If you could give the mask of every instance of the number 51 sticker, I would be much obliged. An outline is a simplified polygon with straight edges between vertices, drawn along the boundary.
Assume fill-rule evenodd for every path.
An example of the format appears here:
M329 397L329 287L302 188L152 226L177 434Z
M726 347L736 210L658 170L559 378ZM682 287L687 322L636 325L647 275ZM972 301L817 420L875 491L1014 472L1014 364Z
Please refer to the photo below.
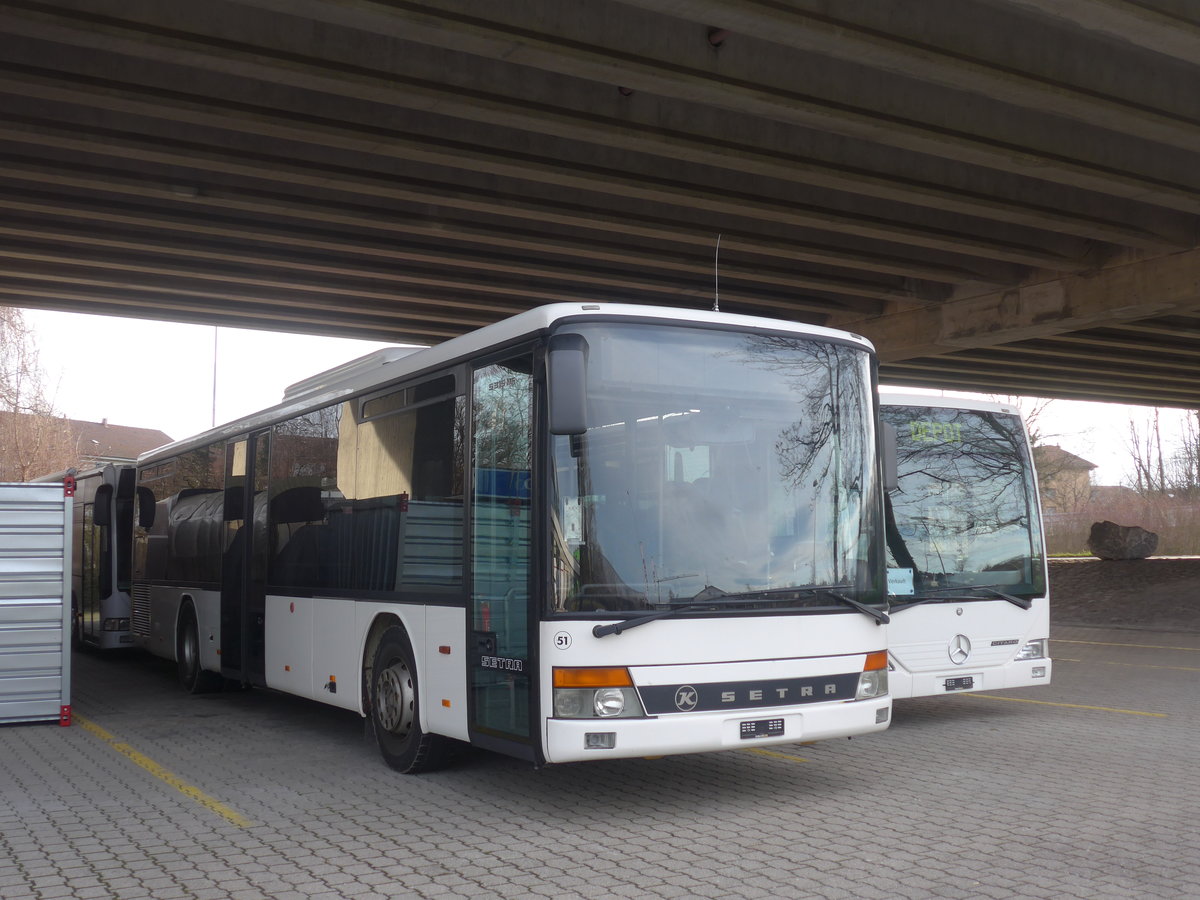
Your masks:
M554 644L556 648L563 650L568 649L572 643L572 639L570 634L564 631L560 631L554 635Z

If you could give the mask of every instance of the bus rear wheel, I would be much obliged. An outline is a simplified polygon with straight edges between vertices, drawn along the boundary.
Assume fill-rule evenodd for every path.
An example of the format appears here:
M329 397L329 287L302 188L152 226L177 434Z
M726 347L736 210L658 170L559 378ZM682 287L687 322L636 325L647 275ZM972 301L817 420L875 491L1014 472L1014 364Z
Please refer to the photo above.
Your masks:
M414 774L438 768L448 760L448 741L443 737L426 733L421 729L416 666L410 642L403 629L393 626L384 633L379 643L373 663L370 693L370 716L375 737L384 761L392 768L407 774Z
M220 688L222 679L214 673L201 669L199 631L194 608L190 605L186 605L181 613L177 643L177 664L179 680L186 690L193 694L211 692Z

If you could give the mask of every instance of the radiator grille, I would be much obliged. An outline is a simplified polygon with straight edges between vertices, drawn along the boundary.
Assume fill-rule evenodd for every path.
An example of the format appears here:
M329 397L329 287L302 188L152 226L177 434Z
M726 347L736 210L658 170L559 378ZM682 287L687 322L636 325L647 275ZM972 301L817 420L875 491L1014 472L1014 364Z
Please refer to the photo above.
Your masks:
M135 636L148 637L150 633L150 587L146 585L138 585L133 587L131 594L131 631Z

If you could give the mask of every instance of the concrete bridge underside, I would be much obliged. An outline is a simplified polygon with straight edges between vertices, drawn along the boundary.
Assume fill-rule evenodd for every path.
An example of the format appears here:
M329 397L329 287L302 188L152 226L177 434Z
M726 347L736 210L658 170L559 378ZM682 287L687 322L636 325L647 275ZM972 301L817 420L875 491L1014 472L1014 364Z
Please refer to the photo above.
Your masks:
M712 301L718 235L720 308L851 328L876 341L888 382L1200 408L1200 7L1192 0L789 0L205 0L5 0L0 10L0 304L405 341L436 341L545 301L612 300L709 308Z

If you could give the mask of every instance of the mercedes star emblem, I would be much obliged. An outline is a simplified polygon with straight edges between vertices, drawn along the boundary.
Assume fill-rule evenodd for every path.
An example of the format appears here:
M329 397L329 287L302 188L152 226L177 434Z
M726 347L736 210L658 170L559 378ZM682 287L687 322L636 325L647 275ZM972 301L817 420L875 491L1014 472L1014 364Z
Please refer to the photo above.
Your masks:
M950 660L957 665L962 665L969 657L971 650L971 643L967 636L958 633L950 642L948 648L948 655Z

